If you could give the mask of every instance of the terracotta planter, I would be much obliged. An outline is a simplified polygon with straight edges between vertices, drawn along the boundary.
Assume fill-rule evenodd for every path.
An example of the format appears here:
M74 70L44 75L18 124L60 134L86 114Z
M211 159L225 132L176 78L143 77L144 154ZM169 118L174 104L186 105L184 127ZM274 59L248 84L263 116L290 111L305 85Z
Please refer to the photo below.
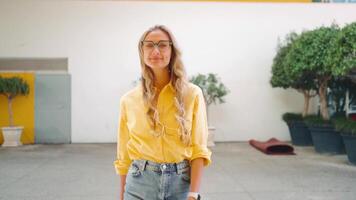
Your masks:
M12 147L21 146L22 144L22 142L20 141L22 133L24 127L18 126L14 126L16 127L3 127L1 128L2 130L4 141L4 142L2 145L2 147Z

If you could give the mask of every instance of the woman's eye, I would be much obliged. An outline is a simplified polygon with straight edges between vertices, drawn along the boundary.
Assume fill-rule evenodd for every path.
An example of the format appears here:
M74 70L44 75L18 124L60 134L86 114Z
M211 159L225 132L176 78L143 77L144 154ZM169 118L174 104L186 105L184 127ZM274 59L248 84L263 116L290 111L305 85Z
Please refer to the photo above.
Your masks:
M159 44L159 48L165 48L169 45L162 43L164 44L160 43L162 44Z
M155 46L151 43L149 43L144 45L146 46L144 47L149 48L153 48Z

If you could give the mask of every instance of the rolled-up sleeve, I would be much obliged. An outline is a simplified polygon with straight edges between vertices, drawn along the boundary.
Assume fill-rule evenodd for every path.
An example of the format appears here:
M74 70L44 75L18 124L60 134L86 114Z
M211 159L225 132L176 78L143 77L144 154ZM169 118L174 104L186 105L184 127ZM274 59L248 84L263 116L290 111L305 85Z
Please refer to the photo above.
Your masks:
M211 151L207 148L208 132L208 127L206 110L206 106L203 94L201 89L199 87L199 89L195 98L193 114L192 125L192 156L190 159L191 161L197 158L204 158L204 165L207 166L211 163Z
M117 158L114 162L115 169L117 174L120 175L126 175L128 171L130 165L132 161L130 159L127 150L127 144L129 140L129 132L127 127L126 110L124 102L122 98L120 100L120 105L119 124L118 128L117 147Z

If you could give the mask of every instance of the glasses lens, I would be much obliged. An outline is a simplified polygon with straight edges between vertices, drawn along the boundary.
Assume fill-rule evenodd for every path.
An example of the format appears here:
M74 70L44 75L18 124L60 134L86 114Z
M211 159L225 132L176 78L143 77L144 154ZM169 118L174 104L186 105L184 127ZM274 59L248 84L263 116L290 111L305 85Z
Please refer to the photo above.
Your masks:
M143 48L146 50L152 50L154 47L154 43L150 41L143 41Z
M165 51L169 49L170 45L170 42L168 41L160 41L158 45L158 47L161 51Z

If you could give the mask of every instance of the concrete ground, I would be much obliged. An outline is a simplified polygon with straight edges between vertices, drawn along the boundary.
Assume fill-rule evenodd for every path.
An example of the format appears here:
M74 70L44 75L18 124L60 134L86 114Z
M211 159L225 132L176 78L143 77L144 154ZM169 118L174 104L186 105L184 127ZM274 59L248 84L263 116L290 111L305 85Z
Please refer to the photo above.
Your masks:
M205 169L201 191L204 200L356 200L356 166L348 164L346 155L333 156L316 154L313 147L296 147L297 156L267 156L252 148L246 143L218 143L216 147L212 148L213 154L213 164ZM112 163L115 157L116 144L71 144L69 145L27 145L17 148L8 148L0 147L0 200L119 200L119 178L115 173Z

